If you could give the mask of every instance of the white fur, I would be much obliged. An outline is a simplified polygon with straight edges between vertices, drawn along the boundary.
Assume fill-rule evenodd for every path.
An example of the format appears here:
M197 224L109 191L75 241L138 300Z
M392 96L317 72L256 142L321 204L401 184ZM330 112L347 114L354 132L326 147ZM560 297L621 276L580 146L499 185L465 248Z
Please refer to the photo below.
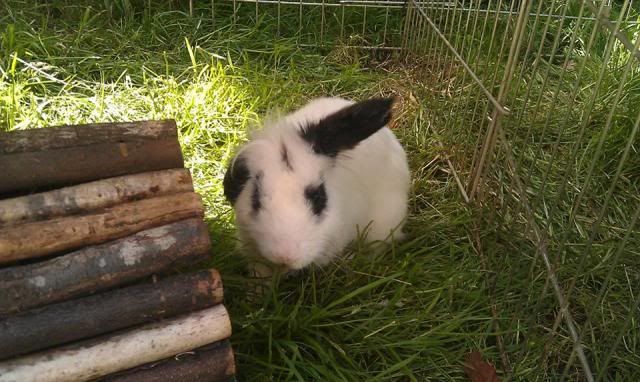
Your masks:
M312 101L305 106L256 132L249 143L241 149L252 175L262 170L262 208L257 215L252 213L251 196L253 189L251 181L247 183L235 203L236 217L239 237L249 251L256 251L272 262L282 264L289 269L300 269L312 263L324 265L337 255L368 226L367 241L390 241L392 231L396 239L402 239L401 229L406 216L410 176L405 152L393 133L386 126L352 149L340 154L334 159L314 153L309 144L300 137L298 130L308 122L314 122L354 103L340 98L320 98ZM322 219L313 215L304 197L304 188L310 184L317 184L324 179L328 199L327 208ZM281 141L286 145L294 172L287 170L281 157Z

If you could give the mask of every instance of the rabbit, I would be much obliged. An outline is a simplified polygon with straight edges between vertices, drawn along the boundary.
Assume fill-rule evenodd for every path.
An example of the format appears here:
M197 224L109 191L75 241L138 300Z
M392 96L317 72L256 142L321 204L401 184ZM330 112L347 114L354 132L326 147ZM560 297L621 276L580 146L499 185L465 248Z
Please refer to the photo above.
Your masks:
M248 254L261 255L277 268L286 272L300 270L312 264L323 266L340 254L363 230L367 230L365 241L387 243L392 240L401 241L405 235L402 231L407 214L410 174L405 151L393 133L387 126L392 114L393 98L375 98L357 102L339 98L322 97L314 99L300 109L270 123L253 133L248 143L241 147L226 169L223 182L224 195L235 211L238 240ZM265 277L271 274L270 268L254 263L254 274Z

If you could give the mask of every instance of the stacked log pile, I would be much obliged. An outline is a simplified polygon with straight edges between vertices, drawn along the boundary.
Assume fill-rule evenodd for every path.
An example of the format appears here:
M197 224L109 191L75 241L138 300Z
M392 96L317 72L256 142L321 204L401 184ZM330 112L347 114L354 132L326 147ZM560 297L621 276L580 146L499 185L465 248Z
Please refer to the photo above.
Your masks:
M214 268L190 273L175 273L176 268L201 262L210 256L211 246L200 197L194 191L190 173L184 166L174 121L149 121L132 123L72 126L0 133L0 382L59 381L231 381L235 374L234 356L229 341L231 326L224 304L221 277Z

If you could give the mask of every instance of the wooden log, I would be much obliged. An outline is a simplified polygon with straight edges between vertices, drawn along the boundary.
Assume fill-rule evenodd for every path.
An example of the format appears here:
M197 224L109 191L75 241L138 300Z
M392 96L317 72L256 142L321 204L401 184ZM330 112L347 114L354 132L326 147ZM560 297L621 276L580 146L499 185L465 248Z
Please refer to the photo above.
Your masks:
M179 193L117 205L101 211L78 216L61 217L50 220L29 223L0 229L0 265L20 260L40 257L120 238L142 230L191 217L203 217L203 208L200 196L195 193Z
M227 339L189 352L154 363L144 365L100 379L99 382L153 382L157 381L178 382L225 382L233 380L235 373L235 362L232 347Z
M120 124L101 124L70 126L9 132L0 134L0 166L3 170L4 179L0 184L0 195L31 192L54 187L61 187L121 175L183 167L184 163L178 139L175 121L150 121Z
M2 362L0 362L0 382L51 382L86 381L144 364L156 361L228 338L231 334L231 324L225 307L220 304L212 307L159 323L148 324L139 328L121 332L104 337Z
M0 319L0 359L7 358L40 350L118 330L201 309L207 308L222 302L223 294L222 285L219 273L215 269L190 274L174 276L155 282L150 282L86 297L45 306L19 314Z
M188 169L171 169L169 170L150 172L106 179L32 195L0 200L0 227L51 218L66 215L76 214L109 207L126 202L174 193L193 191L192 180Z
M0 156L0 166L3 170L6 181L0 182L0 195L22 194L35 191L57 187L62 187L105 178L129 174L174 168L180 168L184 166L179 142L175 137L145 142L100 143L88 146L75 147L44 151L11 154Z
M44 305L82 296L132 282L179 265L194 263L208 258L211 246L207 225L198 217L146 230L125 238L100 245L85 248L47 261L26 265L0 269L0 315L17 312Z
M171 120L161 120L157 121L145 121L118 123L102 123L52 127L48 128L23 130L0 133L0 155L38 151L42 151L73 147L86 146L101 143L126 141L131 142L140 142L168 138L177 138L177 131L175 121Z

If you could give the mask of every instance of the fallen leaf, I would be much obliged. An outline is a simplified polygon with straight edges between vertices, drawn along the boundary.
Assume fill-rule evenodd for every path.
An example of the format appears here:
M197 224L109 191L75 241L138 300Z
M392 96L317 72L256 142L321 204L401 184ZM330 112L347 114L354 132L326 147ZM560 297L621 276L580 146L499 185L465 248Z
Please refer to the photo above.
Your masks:
M482 359L482 355L477 351L466 354L465 359L464 370L465 372L472 382L499 382L496 370L493 364Z

